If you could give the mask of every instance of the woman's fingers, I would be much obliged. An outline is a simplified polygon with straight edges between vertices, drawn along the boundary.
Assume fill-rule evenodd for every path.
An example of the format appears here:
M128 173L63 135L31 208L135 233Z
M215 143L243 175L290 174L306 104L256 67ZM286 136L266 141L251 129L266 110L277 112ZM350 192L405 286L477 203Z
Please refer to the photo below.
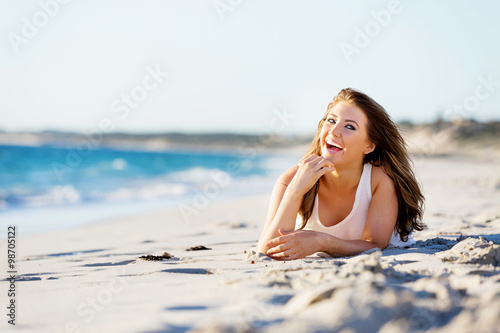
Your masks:
M318 155L312 155L308 157L314 157L309 160L304 160L305 163L310 165L313 169L318 170L324 165L333 166L333 164L331 161L327 160L323 157Z
M318 171L319 170L323 167L325 166L329 166L333 167L333 163L327 160L323 157L319 155L311 155L306 158L298 163L296 164L299 166L306 164L310 165L314 170L314 171Z
M281 252L270 254L268 255L272 258L287 259L294 255L293 250L294 249L289 249Z
M284 244L288 241L288 237L285 236L287 235L284 235L273 238L266 243L266 246L269 248Z
M292 182L288 188L292 188L295 192L299 193L304 194L316 183L319 178L327 172L334 170L332 163L321 156L317 155L311 155L299 163L299 167L292 181Z
M302 165L305 169L309 169L314 172L321 170L324 166L333 167L333 164L329 161L318 155L311 155L297 164L300 168Z
M304 256L299 253L293 253L292 250L290 250L284 252L272 255L269 255L270 258L277 260L294 260L303 258Z
M307 169L309 169L314 171L315 168L324 158L320 156L316 155L311 155L310 158L311 156L310 160L309 158L303 161L302 166Z
M296 254L292 254L287 257L286 260L294 260L302 258L300 255L295 253Z
M302 160L298 163L297 164L300 168L303 165L310 163L319 157L318 155L311 155L306 158Z
M314 166L314 171L318 172L326 168L330 168L331 169L327 169L325 172L329 170L335 170L333 163L325 159L324 159L320 161Z
M318 173L320 177L327 173L328 172L330 172L335 171L335 167L326 166L321 169L317 171L319 172Z
M271 255L272 255L286 251L290 249L291 247L291 245L287 243L286 243L274 247L267 250L266 254Z
M312 155L311 155L304 159L299 163L302 163L309 162L319 157L319 155L314 154Z

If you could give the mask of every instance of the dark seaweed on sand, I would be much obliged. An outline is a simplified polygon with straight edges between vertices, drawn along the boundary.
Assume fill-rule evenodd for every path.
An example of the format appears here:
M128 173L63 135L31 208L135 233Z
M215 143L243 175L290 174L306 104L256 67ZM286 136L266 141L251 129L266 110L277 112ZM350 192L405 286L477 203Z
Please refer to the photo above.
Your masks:
M148 261L160 261L166 259L170 259L175 257L167 252L164 252L161 256L157 256L149 254L144 255L138 258Z
M188 251L194 251L207 250L211 250L211 248L208 248L202 245L197 245L199 246L195 246L185 250Z

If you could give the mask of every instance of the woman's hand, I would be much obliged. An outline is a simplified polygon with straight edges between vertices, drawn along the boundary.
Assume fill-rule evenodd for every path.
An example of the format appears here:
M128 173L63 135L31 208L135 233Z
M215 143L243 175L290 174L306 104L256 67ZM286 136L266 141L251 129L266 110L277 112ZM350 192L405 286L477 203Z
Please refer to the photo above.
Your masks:
M293 179L289 185L290 190L294 191L297 195L303 196L318 180L323 175L328 172L334 171L335 169L332 163L321 156L315 155L311 155L297 164L299 167Z
M291 260L303 258L305 257L321 251L322 233L308 230L284 231L280 229L279 232L282 235L268 241L266 245L269 249L266 254L270 257L277 260Z
M319 178L327 172L335 170L331 162L318 155L311 155L292 168L282 175L275 185L273 192L268 215L265 226L258 243L257 248L259 252L266 253L269 248L266 243L274 238L279 237L278 229L293 230L295 226L295 222L305 193L317 182Z

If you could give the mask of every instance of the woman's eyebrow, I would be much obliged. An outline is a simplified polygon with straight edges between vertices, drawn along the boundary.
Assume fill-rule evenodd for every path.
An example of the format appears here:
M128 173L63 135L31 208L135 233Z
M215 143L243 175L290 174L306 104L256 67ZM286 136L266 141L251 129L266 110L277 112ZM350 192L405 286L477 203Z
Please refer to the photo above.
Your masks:
M358 123L356 121L347 119L344 121L349 122L353 122L354 123L359 127Z
M359 124L354 120L348 119L344 119L345 122L351 122L355 124L359 127ZM330 113L327 115L335 118L338 118L338 116L332 113Z

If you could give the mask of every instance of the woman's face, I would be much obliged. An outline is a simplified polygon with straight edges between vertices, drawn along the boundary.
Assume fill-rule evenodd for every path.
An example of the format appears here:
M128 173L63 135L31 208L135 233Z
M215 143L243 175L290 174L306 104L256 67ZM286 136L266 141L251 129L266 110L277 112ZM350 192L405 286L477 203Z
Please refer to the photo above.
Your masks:
M346 102L342 101L336 104L329 112L322 128L320 137L321 151L321 155L326 159L334 163L335 166L346 165L354 163L362 163L364 156L375 149L375 145L369 141L367 132L368 120L365 114L361 109Z

